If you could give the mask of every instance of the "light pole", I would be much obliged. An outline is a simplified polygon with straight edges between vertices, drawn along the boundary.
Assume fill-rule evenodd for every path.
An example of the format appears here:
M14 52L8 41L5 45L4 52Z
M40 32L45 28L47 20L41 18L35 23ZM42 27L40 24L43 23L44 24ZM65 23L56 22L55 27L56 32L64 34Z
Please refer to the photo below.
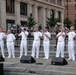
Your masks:
M68 19L68 0L67 1L67 21ZM65 51L66 49L66 36L65 38ZM67 26L68 26L68 25L67 24Z

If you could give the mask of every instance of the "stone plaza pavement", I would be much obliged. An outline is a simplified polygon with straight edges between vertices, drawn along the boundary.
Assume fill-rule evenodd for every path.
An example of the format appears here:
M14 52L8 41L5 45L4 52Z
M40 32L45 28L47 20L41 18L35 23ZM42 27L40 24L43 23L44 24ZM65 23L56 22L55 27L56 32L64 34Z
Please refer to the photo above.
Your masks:
M64 66L57 66L51 65L51 58L54 57L55 57L56 53L56 46L55 41L52 41L51 39L50 51L50 55L49 53L50 57L48 60L44 60L43 57L44 59L44 52L42 47L42 45L40 50L39 53L39 59L36 59L36 63L41 63L39 64L22 64L20 63L20 59L18 58L20 54L20 48L18 47L15 48L15 54L16 58L15 59L11 58L10 59L6 58L5 57L5 62L3 62L4 64L4 75L76 75L76 61L68 61L68 65ZM68 52L67 47L66 45L65 56L66 60L68 57ZM29 51L29 44L28 47L28 54L30 57L31 53L31 46ZM5 48L5 55L7 58L8 54L6 47ZM75 45L75 57L76 55L76 43ZM0 53L1 55L1 51L0 49Z
M5 58L5 62L3 62L4 64L4 75L76 75L76 61L68 61L68 65L64 66L57 66L51 65L51 58L47 60L45 60L42 58L36 59L36 63L33 64L27 64L23 63L25 64L20 63L20 59L18 57L14 58L16 59L12 58L7 59L9 58ZM41 63L39 64L35 64L37 63Z

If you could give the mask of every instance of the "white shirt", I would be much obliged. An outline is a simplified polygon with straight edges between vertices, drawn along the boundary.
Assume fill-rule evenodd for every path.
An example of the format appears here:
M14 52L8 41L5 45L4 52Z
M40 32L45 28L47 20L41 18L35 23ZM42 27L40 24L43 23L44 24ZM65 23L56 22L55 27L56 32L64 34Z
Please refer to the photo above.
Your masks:
M41 41L40 40L39 36L42 36L42 33L38 31L39 32L35 32L33 33L34 39L35 40Z
M3 40L4 36L5 38L5 33L1 32L0 35L0 40Z
M76 35L74 31L67 33L68 37L68 41L74 41L74 39L75 35Z
M28 32L26 31L25 32L22 32L20 33L20 36L22 36L22 40L27 40ZM25 35L25 34L27 34ZM26 35L27 35L27 36Z
M44 42L45 40L48 41L49 41L49 38L48 37L50 37L50 33L48 31L44 33L45 34L48 36L47 38L45 35L43 35Z
M60 37L58 37L58 42L64 42L65 38L66 37L60 36L59 35L63 33L61 32L60 32L56 35ZM64 31L63 34L65 35Z
M12 42L16 39L14 35L11 33L7 35L6 36L6 41L8 42Z

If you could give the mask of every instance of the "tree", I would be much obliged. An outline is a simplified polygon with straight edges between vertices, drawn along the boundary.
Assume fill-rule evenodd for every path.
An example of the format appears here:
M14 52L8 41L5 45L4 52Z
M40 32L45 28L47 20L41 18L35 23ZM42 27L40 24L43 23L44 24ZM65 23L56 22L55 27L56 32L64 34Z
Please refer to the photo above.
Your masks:
M36 21L34 19L32 15L32 13L31 13L27 20L27 24L29 29L31 29L31 26L32 28L35 24L36 26Z
M39 27L39 31L42 30L42 24L40 24Z
M67 17L66 19L65 17L64 22L65 27L70 28L71 23L72 25L72 21L70 21Z
M51 16L50 14L50 18L47 18L46 24L48 28L50 27L52 27L50 28L55 27L56 23L57 25L58 19L59 18L55 18L55 14L53 12Z
M29 29L29 36L28 34L29 40L29 51L30 49L30 37L32 37L31 34L32 31L31 28L32 27L35 25L36 25L36 21L34 19L32 15L32 13L30 13L30 15L27 20L27 24Z

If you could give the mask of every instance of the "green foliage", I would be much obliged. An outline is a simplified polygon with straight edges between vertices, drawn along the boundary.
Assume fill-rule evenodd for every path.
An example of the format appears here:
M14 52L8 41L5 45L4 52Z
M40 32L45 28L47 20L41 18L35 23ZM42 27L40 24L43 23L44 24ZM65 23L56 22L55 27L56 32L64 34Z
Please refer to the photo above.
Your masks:
M50 27L52 27L50 28L55 27L56 23L57 25L58 20L59 19L55 18L55 14L53 12L51 16L50 14L50 18L47 18L46 24L48 28Z
M35 24L36 26L36 21L34 19L32 15L32 13L31 13L27 20L27 24L29 29L31 29L31 26L32 28Z
M40 31L42 29L42 25L40 23L39 28Z
M64 23L65 27L70 28L71 23L72 25L72 21L70 21L67 17L65 20L64 18Z

